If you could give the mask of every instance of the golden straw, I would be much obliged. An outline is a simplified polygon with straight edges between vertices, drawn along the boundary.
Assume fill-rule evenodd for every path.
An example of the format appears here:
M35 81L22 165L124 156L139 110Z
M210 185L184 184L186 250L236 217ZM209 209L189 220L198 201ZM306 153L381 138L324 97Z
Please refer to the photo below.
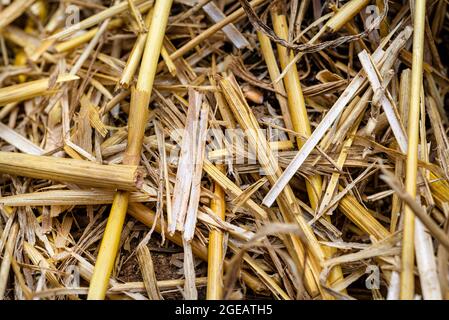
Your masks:
M408 131L408 145L406 167L406 176L405 183L406 191L414 198L416 195L418 153L420 108L421 96L423 73L424 36L425 28L425 12L426 0L416 0L415 3L412 70L411 89L409 108ZM408 300L414 298L414 241L415 219L413 211L409 206L405 205L404 214L404 223L403 232L401 270L401 283L400 298Z
M172 0L157 0L154 9L153 17L148 35L137 84L137 89L132 93L128 124L128 142L123 161L124 164L138 164L140 161L140 156L148 114L148 109L159 57L164 37L166 27L172 3ZM118 249L120 237L126 215L129 193L118 192L115 196L99 251L92 278L89 288L88 299L93 300L104 299L106 294L109 278L113 268Z

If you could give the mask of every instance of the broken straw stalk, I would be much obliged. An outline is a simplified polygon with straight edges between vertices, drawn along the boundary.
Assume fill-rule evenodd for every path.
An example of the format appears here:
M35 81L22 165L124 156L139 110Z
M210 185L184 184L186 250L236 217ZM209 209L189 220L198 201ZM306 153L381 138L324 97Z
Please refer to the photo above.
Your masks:
M141 168L134 165L102 165L88 161L53 157L28 155L8 152L0 152L0 173L25 176L37 179L42 179L59 181L73 183L81 185L112 189L113 190L117 189L135 191L142 186L144 174Z
M140 155L148 113L148 109L158 61L172 2L171 0L157 0L154 9L153 16L147 39L136 88L132 93L128 124L128 143L123 162L125 164L138 164L140 161ZM117 251L128 204L129 193L119 192L115 195L108 221L98 255L89 289L88 299L104 299L107 288L109 276L110 276Z
M113 202L114 191L115 187L110 190L103 190L99 189L95 190L91 189L85 190L67 190L45 191L34 193L21 194L10 196L0 198L0 204L11 206L45 206L52 205L59 206L82 205L88 205L109 204ZM148 194L140 192L131 192L129 202L146 202L150 200L156 201L155 194L152 194L152 200Z
M104 10L99 13L89 17L78 23L72 25L55 34L51 35L49 39L62 39L71 35L79 30L83 30L90 27L95 25L107 19L115 16L119 14L128 10L129 6L128 1L124 1L111 7ZM145 2L151 6L155 1L139 0L130 0L136 5L140 5Z
M55 84L58 84L79 79L79 77L75 75L60 75L57 79L53 80L49 78L37 80L32 81L21 84L0 88L0 107L13 102L18 102L32 98L38 96L53 93L49 90L55 87L56 90Z

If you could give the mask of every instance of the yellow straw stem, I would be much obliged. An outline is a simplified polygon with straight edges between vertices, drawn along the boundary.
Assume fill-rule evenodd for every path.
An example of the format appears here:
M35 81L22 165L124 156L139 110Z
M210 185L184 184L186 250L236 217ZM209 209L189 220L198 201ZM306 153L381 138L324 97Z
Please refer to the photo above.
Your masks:
M209 300L218 300L222 299L223 289L223 269L222 265L223 261L223 234L221 230L214 229L209 232L208 262L208 272L207 291L206 298ZM211 200L211 209L221 220L225 220L225 205L224 190L217 184L215 184L214 191L215 198ZM220 166L220 171L223 171L223 166Z
M85 43L89 42L96 34L99 30L99 27L96 27L78 36L72 38L66 41L60 43L54 46L55 50L59 53L65 52L77 48ZM123 19L114 19L108 24L107 28L108 30L116 28L121 27L123 23Z
M406 175L405 184L406 190L414 199L416 196L417 175L419 132L419 122L420 112L421 94L423 75L423 60L424 42L425 20L425 0L415 0L414 25L413 52L411 87L408 127L408 148L406 166ZM409 206L405 206L404 215L404 224L402 248L402 260L400 296L402 300L414 299L414 231L415 220L413 211Z
M137 90L132 92L128 124L128 143L123 162L125 164L139 163L146 122L147 122L149 104L158 62L172 3L172 0L158 0L154 7L153 17L147 39L144 53L141 64L137 86ZM89 289L88 300L97 300L105 298L107 288L109 279L114 263L117 254L121 233L127 210L129 194L127 193L118 192L115 196L108 221L98 255Z
M288 98L288 103L293 129L297 132L306 137L310 136L311 132L311 129L304 98L300 84L300 80L296 64L295 64L290 67L284 78L284 81ZM306 184L309 200L312 208L316 208L322 191L322 185L321 178L315 175L310 177ZM281 38L288 39L288 28L286 18L285 16L272 12L273 25L276 34ZM286 47L279 45L277 47L278 50L280 63L282 68L285 69L294 57L292 52L288 52ZM303 141L297 136L296 140L299 148L303 145Z
M71 81L79 79L79 76L65 74L59 76L54 82L49 78L45 78L37 80L9 86L0 88L0 106L6 105L10 103L23 101L40 95L52 93L51 92L52 87L59 83Z
M352 0L347 3L342 7L338 11L332 18L328 20L325 26L335 32L339 30L358 13L365 7L369 4L370 0Z
M104 165L89 161L54 157L33 155L11 152L0 151L0 174L6 174L23 176L38 179L42 179L67 182L92 187L97 187L115 190L119 189L131 191L135 191L141 187L143 181L144 173L138 166L108 165Z
M280 64L283 69L289 67L284 79L288 100L289 112L293 128L293 130L308 138L311 134L311 129L304 98L301 87L299 74L295 63L289 66L290 62L294 59L293 51L289 53L285 47L279 45L277 46ZM317 175L307 177L306 186L311 208L315 210L318 206L319 200L322 193L322 182L321 177ZM275 33L284 40L288 40L288 27L286 17L277 13L272 10L272 17ZM334 282L343 278L341 268L334 268L331 273L330 281ZM332 256L335 250L327 247L322 248L327 257ZM296 140L299 149L303 145L303 141L298 136ZM330 222L330 217L326 215L326 219Z

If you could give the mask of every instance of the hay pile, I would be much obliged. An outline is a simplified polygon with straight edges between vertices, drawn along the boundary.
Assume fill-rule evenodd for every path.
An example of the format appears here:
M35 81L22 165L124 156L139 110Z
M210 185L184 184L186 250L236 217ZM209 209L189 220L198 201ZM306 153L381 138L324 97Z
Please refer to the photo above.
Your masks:
M404 1L368 0L333 1L199 0L77 0L55 1L33 0L2 0L0 6L0 299L449 299L448 255L449 245L449 172L447 43L447 1Z

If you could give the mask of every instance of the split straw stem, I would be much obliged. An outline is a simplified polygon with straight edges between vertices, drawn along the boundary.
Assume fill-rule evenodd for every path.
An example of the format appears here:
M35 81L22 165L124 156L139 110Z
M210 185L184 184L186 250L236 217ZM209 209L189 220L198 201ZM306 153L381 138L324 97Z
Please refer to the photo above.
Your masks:
M421 93L423 77L423 63L424 41L426 0L416 0L415 2L412 69L411 90L409 107L408 130L408 146L406 166L406 175L405 184L406 190L413 198L416 196L418 152L419 134L419 121L420 113ZM401 300L406 300L413 299L414 295L414 236L415 218L412 209L406 205L404 212L404 219L401 267L401 281L400 296Z
M128 142L123 161L124 164L137 164L139 163L146 122L147 122L148 112L147 106L149 104L158 62L172 3L172 0L157 0L154 9L153 18L147 38L144 54L142 60L136 89L132 92L128 124ZM119 192L114 196L114 200L97 259L89 289L88 299L93 300L104 299L106 294L109 279L118 250L120 237L127 210L129 193Z

